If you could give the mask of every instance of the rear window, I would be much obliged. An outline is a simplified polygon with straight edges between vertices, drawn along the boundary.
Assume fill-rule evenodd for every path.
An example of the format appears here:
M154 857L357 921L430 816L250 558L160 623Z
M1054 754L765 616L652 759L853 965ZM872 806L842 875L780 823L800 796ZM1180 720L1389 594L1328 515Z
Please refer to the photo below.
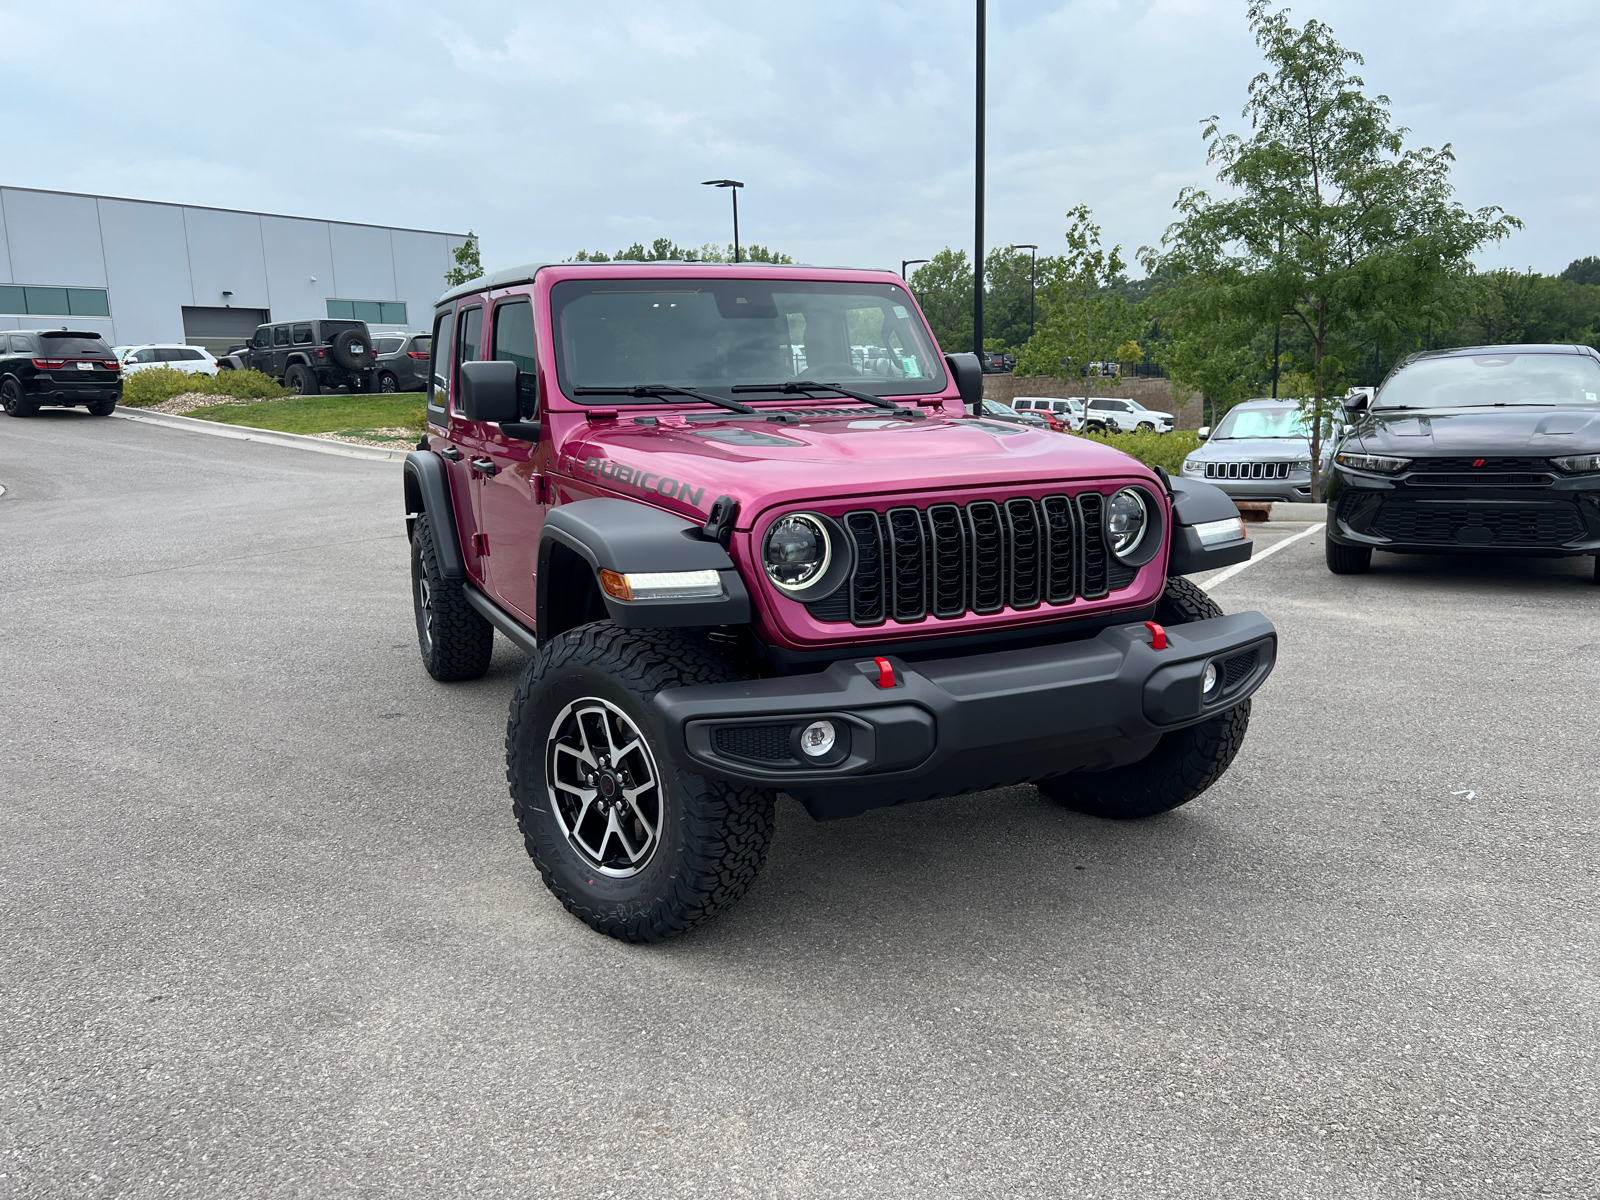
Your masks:
M413 351L424 353L431 353L431 336L420 336L413 339L411 347Z
M101 337L91 334L63 331L41 333L41 354L47 358L81 357L110 358L114 356L108 343Z
M320 331L323 344L332 344L339 334L349 329L364 330L364 322L349 321L326 320L321 322Z

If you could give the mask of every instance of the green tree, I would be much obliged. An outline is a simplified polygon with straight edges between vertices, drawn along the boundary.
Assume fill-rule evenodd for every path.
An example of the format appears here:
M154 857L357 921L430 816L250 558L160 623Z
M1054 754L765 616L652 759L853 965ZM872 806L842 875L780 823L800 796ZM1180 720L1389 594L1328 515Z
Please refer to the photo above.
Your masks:
M1414 339L1420 319L1433 319L1441 305L1456 295L1451 281L1471 272L1470 254L1522 225L1497 206L1469 212L1452 199L1451 148L1406 150L1403 129L1392 125L1387 96L1366 96L1363 80L1348 69L1363 58L1339 43L1329 27L1313 19L1298 29L1264 0L1252 0L1250 25L1269 67L1251 81L1243 114L1252 125L1249 137L1221 133L1218 117L1207 122L1208 158L1233 196L1216 200L1203 191L1185 188L1175 206L1181 215L1163 237L1164 255L1146 252L1146 267L1199 275L1220 289L1234 315L1270 329L1281 317L1299 324L1306 336L1312 392L1313 461L1318 461L1324 414L1349 378L1349 350L1377 338L1396 346Z
M1582 285L1600 285L1600 257L1586 256L1570 263L1560 274L1559 279Z
M1230 408L1257 393L1264 358L1253 344L1258 332L1254 319L1236 313L1224 295L1203 277L1189 277L1157 293L1153 301L1169 334L1154 341L1151 354L1167 373L1176 389L1181 388L1201 393L1203 409L1202 423L1214 427Z
M447 271L444 278L447 288L452 288L479 278L483 275L479 251L479 244L474 232L469 230L465 241L452 252L456 266Z
M1101 242L1101 231L1087 205L1080 204L1068 211L1067 253L1041 260L1042 294L1047 304L1035 334L1017 357L1018 374L1059 375L1063 368L1086 375L1086 395L1091 380L1090 363L1116 362L1118 347L1143 335L1146 323L1143 305L1131 303L1120 289L1126 270L1119 245L1106 249Z
M912 273L909 282L911 290L917 297L941 349L949 353L967 351L973 343L973 310L974 280L970 261L965 252L946 247Z
M621 260L652 262L664 261L726 263L733 262L733 246L720 247L712 243L706 243L697 248L686 248L667 238L656 238L649 247L638 241L612 254L596 251L580 250L571 261L590 262L607 262ZM756 244L740 247L740 261L788 264L794 262L790 255Z

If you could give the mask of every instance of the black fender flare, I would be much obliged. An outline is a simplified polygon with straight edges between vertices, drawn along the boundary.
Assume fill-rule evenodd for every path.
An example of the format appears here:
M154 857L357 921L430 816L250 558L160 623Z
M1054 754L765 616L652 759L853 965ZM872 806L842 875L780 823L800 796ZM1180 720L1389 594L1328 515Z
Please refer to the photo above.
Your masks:
M1253 551L1253 542L1249 537L1206 547L1193 527L1210 522L1239 518L1239 510L1231 498L1216 485L1197 480L1170 477L1162 473L1172 499L1173 515L1168 571L1169 576L1186 575L1218 568L1249 560Z
M551 587L568 587L566 570L560 561L565 551L588 565L611 619L623 628L671 628L745 624L751 620L751 598L727 550L716 541L705 539L701 525L651 506L628 500L603 498L570 502L550 511L542 529L536 575L536 626L542 639L560 631L552 613ZM700 599L619 600L598 587L601 570L626 573L715 570L721 579L722 595Z
M417 516L424 512L430 513L436 553L441 574L446 580L461 581L467 578L454 515L448 479L444 465L438 455L430 451L411 451L406 457L403 467L404 498L408 539L412 536Z

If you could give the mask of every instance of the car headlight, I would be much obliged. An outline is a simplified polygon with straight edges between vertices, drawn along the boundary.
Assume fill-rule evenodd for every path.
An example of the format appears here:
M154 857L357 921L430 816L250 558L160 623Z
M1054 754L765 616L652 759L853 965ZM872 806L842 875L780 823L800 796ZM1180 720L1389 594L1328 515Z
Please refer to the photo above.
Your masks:
M1553 458L1549 460L1557 469L1569 473L1583 473L1600 472L1600 453Z
M1342 452L1336 455L1336 463L1353 469L1384 474L1397 474L1409 466L1412 460L1408 458Z
M811 513L793 513L780 518L771 525L766 536L763 551L763 564L769 578L782 592L793 593L804 591L826 574L833 558L831 539L822 521Z
M1113 554L1120 559L1126 558L1136 551L1144 537L1149 521L1148 506L1142 494L1133 488L1123 488L1112 496L1105 507L1105 530Z
M1192 458L1184 461L1182 469L1185 473L1191 473L1199 474L1203 472L1203 461L1197 458Z
M1294 460L1293 466L1297 470L1302 470L1309 471L1312 461L1308 458Z

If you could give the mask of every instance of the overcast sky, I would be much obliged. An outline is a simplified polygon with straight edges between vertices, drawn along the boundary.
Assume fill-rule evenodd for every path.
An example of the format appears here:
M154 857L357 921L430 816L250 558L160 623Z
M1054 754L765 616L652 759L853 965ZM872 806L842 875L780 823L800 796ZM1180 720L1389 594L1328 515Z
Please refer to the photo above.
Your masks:
M887 266L972 242L973 5L821 0L806 4L699 3L323 2L38 4L0 0L7 54L0 83L10 127L2 183L452 231L477 230L490 268L668 236L686 245L729 240L728 195L698 183L721 175L742 179L741 235L811 262ZM1209 184L1200 121L1215 112L1236 130L1248 80L1261 66L1241 0L992 0L989 6L988 244L1029 241L1059 249L1067 207L1085 201L1127 253L1160 237L1180 187ZM1600 252L1597 197L1600 35L1593 2L1310 0L1291 6L1297 22L1316 15L1364 56L1368 91L1388 94L1414 145L1455 145L1458 197L1469 207L1500 203L1528 228L1479 261L1556 273L1572 258Z

